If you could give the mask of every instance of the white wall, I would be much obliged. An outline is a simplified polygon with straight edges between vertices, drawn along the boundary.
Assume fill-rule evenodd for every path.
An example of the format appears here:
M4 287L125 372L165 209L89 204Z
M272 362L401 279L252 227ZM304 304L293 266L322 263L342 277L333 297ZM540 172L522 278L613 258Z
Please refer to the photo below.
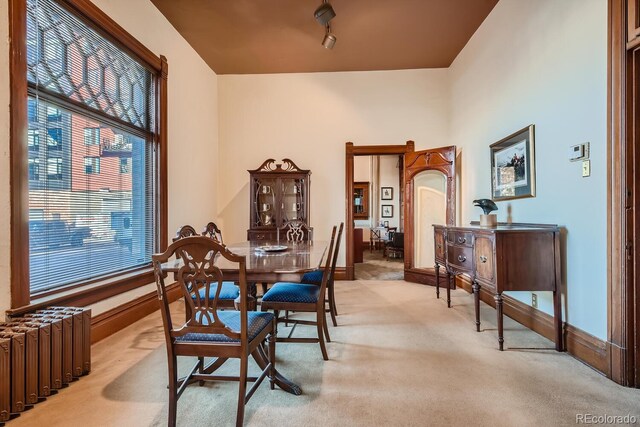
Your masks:
M92 0L95 4L156 54L166 56L169 64L168 95L168 129L169 159L168 164L169 232L171 237L180 224L190 223L200 229L209 221L216 219L217 201L215 194L217 186L218 138L217 76L194 51L149 0ZM9 270L7 265L9 258L9 217L8 213L9 199L9 145L7 120L9 99L8 84L8 65L1 65L0 70L0 236L0 312L9 308ZM150 285L100 303L93 307L94 315L138 296L154 290L155 286ZM4 59L2 64L8 64L8 45L7 24L0 26L0 57ZM8 20L7 2L0 2L0 16L4 23Z
M219 193L218 206L226 241L245 240L249 221L248 169L255 169L267 158L291 158L299 167L312 170L310 219L316 238L328 237L331 225L344 221L345 209L345 142L351 141L358 145L373 144L403 144L410 139L415 140L418 147L443 145L447 138L448 102L447 71L433 70L258 75L227 75L218 77L219 87L220 132Z
M479 218L480 210L470 204L473 199L490 197L490 144L530 124L535 123L536 197L499 203L498 219L504 221L510 204L514 222L556 223L566 228L566 313L569 323L602 339L607 338L606 251L606 78L607 0L501 0L471 39L451 67L451 142L461 148L463 161L461 186L462 224ZM567 156L569 146L587 141L591 144L591 176L583 179L579 162L569 163ZM540 308L552 314L550 295L540 295ZM531 296L527 293L513 293L516 297L530 304Z

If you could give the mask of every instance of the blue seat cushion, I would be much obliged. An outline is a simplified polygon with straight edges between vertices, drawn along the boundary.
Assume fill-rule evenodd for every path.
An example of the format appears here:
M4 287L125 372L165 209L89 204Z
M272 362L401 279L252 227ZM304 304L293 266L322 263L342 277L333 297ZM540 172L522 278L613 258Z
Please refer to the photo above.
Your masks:
M221 300L234 300L239 297L239 288L232 282L224 281L221 288L219 298ZM217 285L212 284L209 289L209 298L211 302L215 298L215 294L217 289ZM205 298L205 288L203 287L199 290L200 298ZM191 296L195 300L196 298L195 293Z
M249 341L253 340L256 336L262 332L266 326L270 324L274 318L274 313L264 312L248 311L247 316L248 325L247 328ZM240 340L231 338L223 334L189 333L175 339L178 342L240 342ZM229 310L225 311L218 310L217 313L220 320L227 326L235 331L240 332L241 324L240 316L242 312Z
M274 284L262 298L262 302L280 302L303 303L316 303L319 297L320 287L316 285L309 284L282 282Z
M304 274L302 278L301 283L308 284L321 285L322 280L323 276L323 269L318 269L311 271Z

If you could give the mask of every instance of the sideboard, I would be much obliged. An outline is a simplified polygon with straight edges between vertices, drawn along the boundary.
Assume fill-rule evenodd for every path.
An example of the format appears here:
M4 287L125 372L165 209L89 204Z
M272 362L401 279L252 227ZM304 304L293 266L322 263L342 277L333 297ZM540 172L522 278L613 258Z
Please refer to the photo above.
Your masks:
M496 302L499 350L503 350L504 337L503 332L503 301L502 292L507 291L553 291L555 339L555 347L557 351L564 351L563 339L560 284L561 280L560 231L556 225L522 224L504 224L493 227L482 227L473 222L470 226L462 227L434 225L435 263L437 293L439 297L440 266L444 266L447 277L447 302L450 307L450 277L460 274L467 274L471 279L474 296L476 330L480 332L480 288L484 289L492 293Z

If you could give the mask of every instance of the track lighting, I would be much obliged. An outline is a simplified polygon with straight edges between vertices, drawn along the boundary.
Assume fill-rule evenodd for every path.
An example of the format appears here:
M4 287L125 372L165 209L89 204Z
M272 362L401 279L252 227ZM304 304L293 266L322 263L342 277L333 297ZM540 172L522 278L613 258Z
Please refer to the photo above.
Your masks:
M322 46L328 49L332 49L335 44L337 39L335 35L331 32L331 28L329 23L336 15L334 10L328 0L323 0L323 3L315 10L314 15L315 19L322 25L325 26L326 30L325 35L322 42Z

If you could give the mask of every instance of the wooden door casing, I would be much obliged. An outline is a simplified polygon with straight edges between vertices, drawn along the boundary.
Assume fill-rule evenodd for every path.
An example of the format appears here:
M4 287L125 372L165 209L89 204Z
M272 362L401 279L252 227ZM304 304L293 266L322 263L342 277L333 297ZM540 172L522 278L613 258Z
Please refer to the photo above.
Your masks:
M404 160L404 222L405 244L404 252L405 280L425 284L435 284L435 274L434 269L415 268L414 263L415 241L414 236L416 220L414 217L414 191L413 178L421 172L431 170L439 171L446 177L446 225L451 226L455 225L456 207L456 146L444 147L407 153Z

